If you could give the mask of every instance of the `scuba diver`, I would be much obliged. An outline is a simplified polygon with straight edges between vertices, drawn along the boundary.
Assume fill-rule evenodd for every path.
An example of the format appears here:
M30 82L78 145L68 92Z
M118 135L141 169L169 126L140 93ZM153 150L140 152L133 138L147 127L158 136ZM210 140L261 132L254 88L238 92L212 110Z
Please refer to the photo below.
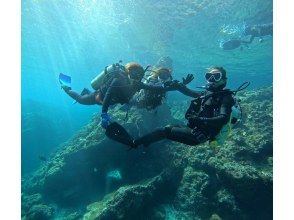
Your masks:
M223 128L228 124L236 124L240 119L241 115L240 111L234 111L241 109L237 109L238 101L233 97L237 92L246 88L250 84L248 83L246 87L242 87L247 83L242 84L235 92L225 88L227 82L227 77L226 70L222 67L211 67L205 75L207 82L205 91L201 92L195 91L188 88L182 83L178 82L177 86L179 91L188 96L195 98L191 103L184 117L188 120L187 126L179 125L169 125L158 129L146 135L135 140L124 130L121 128L117 135L122 138L129 139L128 143L131 148L135 148L141 145L148 146L152 143L165 139L167 139L189 145L197 145L208 141L212 142L217 141L220 135L223 135L219 138L227 137L229 129L223 130ZM128 141L119 141L124 144ZM218 143L222 144L223 139ZM233 107L235 108L233 113ZM223 134L225 131L226 135Z
M220 43L220 47L224 50L232 50L244 45L249 49L248 44L251 44L256 37L259 37L259 42L263 42L263 41L262 37L270 35L271 37L273 34L273 25L272 23L270 24L265 24L249 26L246 26L244 30L242 35L246 37L247 36L251 36L249 40L247 41L240 38L234 38L224 41ZM241 51L243 48L244 47L241 47Z
M174 83L173 80L172 74L173 68L173 63L172 59L168 56L162 56L158 61L152 68L148 69L148 70L151 74L145 76L144 79L144 83L150 85L157 85L155 86L164 85L168 85L172 83ZM148 90L143 89L139 91L141 92L136 93L130 103L132 105L137 107L138 108L144 108L148 110L153 110L157 108L159 106L166 100L166 92L156 92ZM183 84L187 84L194 79L192 74L188 74L186 80L184 77L183 80ZM155 110L155 114L157 111Z
M146 108L147 110L151 110L156 108L157 107L162 104L162 103L166 97L166 91L160 92L143 89L136 94L131 102L131 104L136 106L138 108ZM157 68L159 69L151 70L152 74L146 79L144 80L144 84L151 85L159 86L162 85L167 85L172 82L171 70L166 68Z
M153 85L158 86L167 85L172 82L173 60L168 56L160 57L156 64L148 69L144 77L143 83L149 85ZM149 90L142 89L136 93L127 105L122 107L121 109L126 109L127 111L130 107L134 106L138 108L144 108L148 110L153 110L157 107L161 105L166 98L166 92L156 92ZM194 77L191 73L190 77Z
M224 41L220 43L220 47L224 50L232 50L237 48L241 46L244 45L247 47L248 47L248 42L238 38L232 38L234 39L230 39L226 41ZM243 48L241 47L241 51Z
M269 24L263 24L250 26L246 26L244 32L244 36L251 36L249 41L246 42L251 44L255 37L259 37L259 42L261 42L263 41L262 37L270 35L271 37L273 34L273 24L271 23Z
M62 89L72 98L76 101L81 104L88 105L102 105L101 122L101 126L106 129L110 123L111 119L107 112L108 112L108 108L112 105L120 103L121 104L125 104L129 102L133 95L137 92L142 89L150 90L156 92L163 92L175 90L173 83L166 85L157 86L144 84L141 80L143 79L144 74L148 68L144 69L141 65L137 63L132 62L128 63L124 66L119 63L108 66L96 77L92 80L91 85L95 91L91 92L88 90L83 90L82 94L77 93L71 89L70 82L71 81L70 77L62 74L61 73L59 78L61 85ZM188 76L183 83L189 83L194 79Z

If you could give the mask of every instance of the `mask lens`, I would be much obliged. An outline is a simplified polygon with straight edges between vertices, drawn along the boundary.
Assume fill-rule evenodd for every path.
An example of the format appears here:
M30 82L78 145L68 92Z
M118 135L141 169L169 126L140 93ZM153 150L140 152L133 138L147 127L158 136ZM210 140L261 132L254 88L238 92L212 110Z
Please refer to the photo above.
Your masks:
M205 73L205 78L208 82L212 74L210 73Z
M221 80L222 78L222 73L220 72L215 72L213 73L206 73L205 77L208 82L216 82Z
M220 72L215 73L213 74L216 81L220 81L222 77L222 73Z
M170 76L170 74L168 73L161 73L159 76L159 78L163 80L167 80Z

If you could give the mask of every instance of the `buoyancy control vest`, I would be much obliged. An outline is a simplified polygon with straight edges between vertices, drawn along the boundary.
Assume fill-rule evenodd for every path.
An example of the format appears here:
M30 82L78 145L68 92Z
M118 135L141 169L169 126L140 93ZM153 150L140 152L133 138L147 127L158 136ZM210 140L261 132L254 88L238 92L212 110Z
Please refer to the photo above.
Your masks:
M141 108L145 108L149 110L155 109L157 107L162 104L162 103L166 96L166 93L162 92L156 92L142 89L137 95L136 98L137 106ZM151 76L150 76L143 82L148 85L161 86L162 84L156 77L156 79Z
M206 132L210 139L210 143L219 145L223 144L229 135L233 126L240 122L242 118L242 113L239 99L235 97L236 91L232 91L227 89L217 92L208 94L204 91L203 95L191 101L190 107L187 111L185 116L188 121L188 126L193 129L197 127L198 128ZM222 98L226 96L232 96L233 100L233 104L231 113L229 119L227 123L218 128L214 128L218 131L215 135L210 136L208 130L205 125L201 125L197 124L193 118L198 117L215 117L219 115L220 106L222 102Z

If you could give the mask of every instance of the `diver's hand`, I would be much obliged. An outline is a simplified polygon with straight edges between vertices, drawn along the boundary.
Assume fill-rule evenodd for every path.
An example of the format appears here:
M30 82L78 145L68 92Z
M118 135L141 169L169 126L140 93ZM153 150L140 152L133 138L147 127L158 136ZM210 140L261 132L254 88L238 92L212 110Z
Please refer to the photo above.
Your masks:
M194 77L193 74L187 74L187 76L182 78L182 84L185 85L189 84L192 80L193 82Z
M182 85L182 83L181 83L177 80L171 80L173 81L169 81L164 83L164 87L169 90L175 90L179 89Z
M62 89L66 92L72 89L70 88L72 87L67 86L63 84L61 85L61 89Z
M111 119L109 115L106 113L102 113L101 116L101 125L105 130L107 128L110 123Z

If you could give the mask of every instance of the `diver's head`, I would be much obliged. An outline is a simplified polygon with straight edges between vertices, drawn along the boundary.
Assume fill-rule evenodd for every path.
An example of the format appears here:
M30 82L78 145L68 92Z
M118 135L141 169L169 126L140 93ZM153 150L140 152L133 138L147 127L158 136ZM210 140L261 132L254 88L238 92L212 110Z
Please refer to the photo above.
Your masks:
M154 69L152 76L154 78L155 78L164 83L165 82L171 81L172 79L171 70L167 68L159 68L155 70Z
M207 73L205 74L205 78L207 82L207 89L212 91L216 91L221 90L226 86L227 81L226 70L222 67L213 67L209 68Z
M134 62L130 62L125 65L126 71L127 69L127 73L129 77L129 78L137 81L141 81L144 76L144 68L139 64Z

